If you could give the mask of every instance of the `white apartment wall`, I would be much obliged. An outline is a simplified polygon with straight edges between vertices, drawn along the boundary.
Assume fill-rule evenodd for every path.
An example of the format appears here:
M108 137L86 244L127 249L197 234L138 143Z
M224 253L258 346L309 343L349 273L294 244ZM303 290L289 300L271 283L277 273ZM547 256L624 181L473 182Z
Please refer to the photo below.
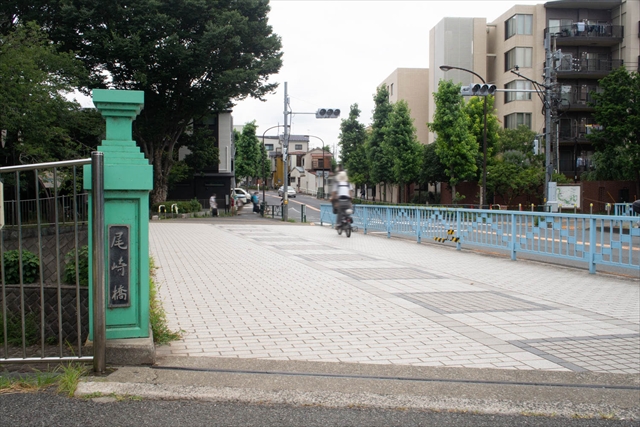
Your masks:
M232 161L235 149L233 139L233 122L231 113L220 113L218 117L219 123L219 150L220 156L219 173L233 173L232 168Z
M487 27L485 18L444 18L430 30L429 37L430 48L429 59L430 66L429 85L428 122L432 121L435 110L435 101L433 95L438 89L438 82L444 79L465 85L480 81L470 73L458 70L442 71L439 67L443 65L453 66L472 70L487 79ZM435 135L429 131L428 138L429 144L435 140Z
M639 33L640 21L640 0L627 0L619 7L612 10L612 25L624 25L624 36L623 41L612 49L612 59L622 59L628 71L633 71L640 72L640 37Z

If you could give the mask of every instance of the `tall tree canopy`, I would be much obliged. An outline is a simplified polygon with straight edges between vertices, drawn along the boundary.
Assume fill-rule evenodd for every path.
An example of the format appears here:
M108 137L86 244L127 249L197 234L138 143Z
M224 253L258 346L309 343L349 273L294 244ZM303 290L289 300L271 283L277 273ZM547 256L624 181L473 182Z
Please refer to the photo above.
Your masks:
M469 98L465 105L465 109L470 121L470 132L473 134L478 145L478 154L476 160L476 164L478 168L477 180L481 183L482 177L482 169L484 154L484 103L486 98L487 108L487 163L491 158L498 140L498 133L500 125L494 111L494 96L476 96Z
M636 181L636 194L640 195L640 78L637 72L628 72L624 67L620 67L598 82L603 92L594 95L595 119L602 129L593 133L589 137L595 148L594 160L596 168L591 178L621 180L628 179Z
M340 129L339 142L341 157L341 161L344 167L349 173L349 178L352 183L358 186L366 183L369 176L364 145L366 141L366 133L365 126L359 122L360 110L357 103L350 106L350 112L348 118L341 121Z
M417 141L416 132L406 100L400 100L394 104L384 130L383 149L385 153L385 158L389 159L391 164L390 183L398 184L400 189L399 195L400 199L399 202L403 202L402 198L406 184L416 181L418 178L421 160L421 144Z
M63 94L72 91L85 73L81 63L69 54L59 53L35 23L14 25L6 34L0 34L0 129L5 131L0 152L4 165L39 162L84 157L94 148L104 127L99 114L81 110L79 105L66 99Z
M260 143L256 135L256 126L255 122L251 122L244 125L241 134L234 130L236 151L235 158L235 171L237 177L248 180L253 177L261 176L262 172L261 167L261 156Z
M434 95L436 107L434 117L434 122L428 124L431 130L437 134L436 145L436 152L445 169L455 202L457 198L456 184L464 180L474 178L477 170L476 160L478 151L478 145L474 135L470 131L468 116L463 108L464 101L460 93L460 84L455 84L451 81L440 80L438 90Z
M387 124L388 118L393 108L389 100L389 93L386 85L381 85L374 96L375 107L373 113L373 121L366 148L369 166L370 178L372 184L388 183L391 179L391 159L386 157L382 146L384 138L384 129Z
M27 2L3 2L0 6L0 28L5 29L16 22L36 21L63 52L75 51L90 72L91 79L85 83L85 89L104 87L145 91L144 109L134 123L134 138L153 166L154 176L153 203L166 199L168 175L175 160L174 152L178 139L192 121L231 108L234 101L250 97L260 98L275 89L276 85L267 83L268 77L278 72L282 64L281 41L268 24L267 15L270 9L268 0L126 0L118 2L106 2L99 0L35 0Z

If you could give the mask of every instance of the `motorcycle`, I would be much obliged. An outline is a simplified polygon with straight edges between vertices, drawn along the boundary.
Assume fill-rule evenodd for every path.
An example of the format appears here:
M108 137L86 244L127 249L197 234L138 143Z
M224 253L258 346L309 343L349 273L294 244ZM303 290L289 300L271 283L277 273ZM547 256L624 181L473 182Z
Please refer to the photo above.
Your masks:
M340 223L336 225L336 228L338 235L342 235L342 231L345 231L346 237L350 238L353 227L352 226L353 220L351 216L353 213L353 209L347 209L342 216Z

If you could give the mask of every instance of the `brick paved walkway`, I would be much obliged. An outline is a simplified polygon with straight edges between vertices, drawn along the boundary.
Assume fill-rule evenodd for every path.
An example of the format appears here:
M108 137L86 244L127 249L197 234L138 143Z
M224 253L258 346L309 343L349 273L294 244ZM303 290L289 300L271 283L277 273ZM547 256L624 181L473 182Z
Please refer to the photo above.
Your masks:
M156 276L171 328L185 330L183 339L158 348L157 357L174 355L410 365L640 374L640 281L525 261L514 261L445 247L355 233L350 239L326 227L234 221L202 222L166 222L150 223L150 250L158 268Z

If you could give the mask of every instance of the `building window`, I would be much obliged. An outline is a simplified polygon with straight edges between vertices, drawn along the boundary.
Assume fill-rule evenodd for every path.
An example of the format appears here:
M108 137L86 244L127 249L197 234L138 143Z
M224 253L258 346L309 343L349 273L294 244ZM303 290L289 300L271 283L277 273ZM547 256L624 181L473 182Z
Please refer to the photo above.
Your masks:
M532 68L532 57L533 49L530 47L516 47L505 53L505 71L509 71L517 65L521 68Z
M395 84L391 83L389 88L389 92L390 96L393 96L394 89L394 85Z
M303 145L301 144L295 144L295 150L297 150L298 151L303 149Z
M505 23L505 39L509 39L511 37L515 35L532 35L533 15L529 15L517 14L508 19Z
M274 144L265 144L265 150L268 151L274 151Z
M504 123L506 129L517 129L519 126L524 125L531 129L531 117L532 117L531 113L514 113L504 117Z
M505 92L505 104L513 101L530 100L532 99L532 92ZM505 85L505 89L518 90L531 90L532 86L531 82L524 80L515 80Z

